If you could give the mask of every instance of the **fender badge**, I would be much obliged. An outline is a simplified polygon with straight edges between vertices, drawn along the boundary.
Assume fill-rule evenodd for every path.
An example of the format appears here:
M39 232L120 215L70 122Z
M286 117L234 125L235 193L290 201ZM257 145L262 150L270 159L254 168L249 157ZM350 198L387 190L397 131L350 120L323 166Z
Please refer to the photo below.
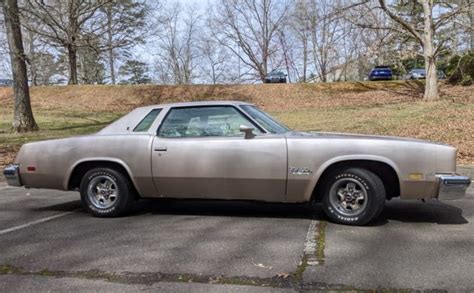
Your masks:
M307 175L312 174L313 171L310 169L306 167L300 168L294 167L290 167L289 170L289 174L296 175Z

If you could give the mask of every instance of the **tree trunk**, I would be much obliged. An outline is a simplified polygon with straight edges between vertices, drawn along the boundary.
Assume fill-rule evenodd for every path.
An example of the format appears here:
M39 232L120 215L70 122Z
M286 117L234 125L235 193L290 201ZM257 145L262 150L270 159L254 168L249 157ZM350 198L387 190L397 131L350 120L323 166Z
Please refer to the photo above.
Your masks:
M70 45L67 45L68 56L69 68L69 79L68 84L71 85L77 85L78 83L77 70L77 51L74 45L72 44L68 44Z
M359 81L363 81L365 77L364 67L364 63L362 59L362 56L360 52L358 52L357 59L357 69L358 79ZM365 56L364 57L365 59Z
M68 39L67 43L66 48L68 52L69 72L69 78L68 85L78 85L77 66L77 45L76 47L77 34L79 30L78 25L78 16L76 12L80 3L77 1L67 1L68 9Z
M14 117L12 125L13 132L23 132L36 131L39 129L35 121L31 107L28 83L27 71L25 61L25 57L22 39L18 7L17 4L17 0L5 0L3 3L3 8L5 19L5 24L6 28L11 60L14 92L15 101L14 106Z
M308 56L307 41L304 41L303 44L303 83L306 83L307 79L307 68Z
M423 100L426 101L435 101L439 99L438 82L436 64L435 51L433 43L434 37L434 27L432 13L432 5L431 0L423 0L424 20L424 38L423 47L425 63L426 78L426 82L424 95Z
M107 32L108 36L108 51L109 67L110 71L111 83L114 84L116 83L115 71L114 64L113 40L112 29L112 20L113 22L112 15L112 4L109 4L106 11L107 15L107 22L108 28Z
M35 46L34 42L35 40L34 33L30 31L27 31L29 44L29 65L30 69L31 83L34 87L38 85L37 80L37 70L36 65Z
M474 50L474 13L474 3L472 0L470 3L469 13L470 21L470 28L471 26L470 35L470 49L473 50Z
M113 48L110 47L109 50L109 66L110 70L111 82L112 84L116 84L115 70L114 65L114 57Z
M431 57L425 57L426 82L425 87L424 97L423 100L426 101L435 101L439 99L438 86L438 80L436 66L435 62L435 58Z

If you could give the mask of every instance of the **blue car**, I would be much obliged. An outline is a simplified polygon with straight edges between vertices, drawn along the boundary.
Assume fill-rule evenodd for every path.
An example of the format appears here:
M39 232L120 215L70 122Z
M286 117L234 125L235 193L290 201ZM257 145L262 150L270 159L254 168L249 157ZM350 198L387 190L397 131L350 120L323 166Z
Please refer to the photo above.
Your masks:
M375 80L392 80L393 78L393 74L391 68L387 66L377 66L373 68L369 75L368 79L372 81Z
M0 87L9 87L13 85L13 80L9 79L0 79Z

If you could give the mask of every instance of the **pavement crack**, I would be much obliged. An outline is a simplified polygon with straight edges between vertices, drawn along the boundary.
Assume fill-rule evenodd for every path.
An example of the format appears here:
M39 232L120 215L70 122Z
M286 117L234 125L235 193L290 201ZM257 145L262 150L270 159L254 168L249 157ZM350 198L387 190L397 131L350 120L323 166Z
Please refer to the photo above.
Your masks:
M325 257L324 255L325 243L325 230L327 223L324 221L320 221L312 220L308 228L304 250L304 258L308 265L323 265Z
M26 275L61 278L76 278L94 280L103 280L115 283L131 284L152 285L156 283L165 282L197 283L231 285L241 285L280 288L292 288L291 278L287 278L276 276L269 278L265 278L242 276L231 276L233 277L193 274L189 274L153 272L109 272L97 270L79 271L67 271L43 269L36 271L32 271L7 264L0 265L0 275Z
M324 265L325 234L326 222L324 221L320 221L312 220L308 228L305 245L303 252L303 256L298 265L296 269L291 275L291 279L294 287L297 288L302 288L304 281L304 273L308 266L319 265Z
M275 276L271 278L263 278L243 276L237 276L231 277L194 274L165 273L157 272L109 272L98 270L76 271L67 271L44 269L36 271L28 270L8 264L0 265L0 275L36 276L60 278L70 278L107 281L112 283L131 284L135 284L149 286L162 282L187 283L199 283L204 284L254 286L285 289L291 289L301 292L328 291L374 292L421 292L432 293L448 292L447 290L437 289L418 290L407 288L385 288L381 287L373 288L358 288L354 286L339 284L332 284L320 282L304 283L302 278L304 271L308 265L304 255L302 260L296 271L288 277L281 277Z

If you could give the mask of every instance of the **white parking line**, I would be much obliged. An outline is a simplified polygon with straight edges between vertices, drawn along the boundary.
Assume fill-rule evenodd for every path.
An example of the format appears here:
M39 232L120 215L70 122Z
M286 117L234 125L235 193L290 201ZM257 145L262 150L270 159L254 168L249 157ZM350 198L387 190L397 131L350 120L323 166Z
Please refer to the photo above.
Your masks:
M24 224L9 228L2 230L0 230L0 235L2 235L15 231L29 227L43 223L49 221L62 217L66 216L73 213L77 211L78 210L73 210L75 211L71 211L58 214L48 217L40 219Z

